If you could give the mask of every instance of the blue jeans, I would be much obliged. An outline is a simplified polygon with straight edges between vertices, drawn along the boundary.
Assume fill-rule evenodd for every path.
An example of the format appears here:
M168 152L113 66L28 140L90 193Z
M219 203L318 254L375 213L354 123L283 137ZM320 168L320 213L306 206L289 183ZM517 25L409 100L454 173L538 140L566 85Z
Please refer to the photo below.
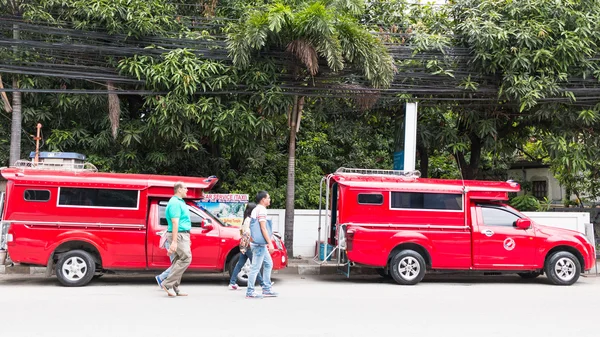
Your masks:
M171 266L158 276L162 282L163 281L167 278L172 268L172 266ZM165 247L167 252L170 246L170 242L168 241L169 240L165 241ZM169 256L171 263L173 262L174 254L169 255Z
M247 295L253 294L254 290L254 285L259 272L262 266L263 268L263 274L262 276L264 284L263 289L262 287L263 292L271 290L271 274L273 266L273 262L271 256L268 251L266 245L255 245L251 244L253 257L252 258L252 263L251 270L249 276L247 291Z
M230 279L229 284L235 284L237 280L237 276L241 270L248 260L252 261L252 251L249 246L245 253L240 255L240 257L233 271ZM261 287L264 287L264 284L262 276L258 273L258 280Z

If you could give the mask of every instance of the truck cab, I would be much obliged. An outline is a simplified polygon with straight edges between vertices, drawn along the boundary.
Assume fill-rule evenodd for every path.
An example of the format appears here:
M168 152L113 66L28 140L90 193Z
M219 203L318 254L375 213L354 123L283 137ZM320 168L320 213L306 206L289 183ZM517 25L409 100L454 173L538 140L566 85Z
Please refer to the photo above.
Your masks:
M595 262L595 247L579 232L540 225L505 203L509 192L517 192L520 188L516 182L477 181L434 179L424 179L419 177L418 171L411 172L380 170L342 169L326 177L329 199L326 223L327 240L339 250L343 258L349 263L378 268L382 275L392 277L398 284L413 285L421 281L426 272L443 271L468 271L502 273L516 273L525 278L532 278L544 274L556 285L569 285L575 283L582 272L591 269Z

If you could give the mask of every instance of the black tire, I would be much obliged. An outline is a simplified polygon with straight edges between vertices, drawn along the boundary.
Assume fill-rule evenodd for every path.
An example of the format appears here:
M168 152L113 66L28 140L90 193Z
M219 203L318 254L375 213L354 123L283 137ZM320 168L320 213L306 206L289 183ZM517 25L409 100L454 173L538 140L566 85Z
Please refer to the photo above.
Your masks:
M395 254L391 261L390 270L391 277L399 284L404 285L414 285L420 282L425 275L426 267L425 259L418 252L411 250L404 250ZM401 270L400 263L405 270Z
M243 286L247 286L248 280L248 275L242 271L238 274L238 275L236 283L240 286L245 287ZM237 253L232 259L229 264L228 271L230 278L232 274L234 269L240 258L241 254L242 253Z
M553 254L546 260L545 273L552 283L556 285L572 285L579 279L581 271L581 265L578 259L572 253L564 251L560 251Z
M524 273L518 273L519 276L524 279L534 279L541 275L541 273L539 272L528 272Z
M392 277L389 272L389 269L387 268L376 268L377 273L384 278L389 279L393 278Z
M56 274L59 281L63 286L72 287L79 287L88 284L94 276L96 269L94 258L88 252L81 250L72 250L62 255L59 260L56 266Z

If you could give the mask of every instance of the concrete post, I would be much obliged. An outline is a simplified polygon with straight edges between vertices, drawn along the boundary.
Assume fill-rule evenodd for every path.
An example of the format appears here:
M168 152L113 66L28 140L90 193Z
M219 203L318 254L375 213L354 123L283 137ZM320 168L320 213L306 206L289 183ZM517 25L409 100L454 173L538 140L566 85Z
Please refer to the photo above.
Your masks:
M415 170L416 162L416 146L417 124L417 102L411 103L406 103L406 114L405 131L404 154L404 165L403 170L407 171L411 171Z

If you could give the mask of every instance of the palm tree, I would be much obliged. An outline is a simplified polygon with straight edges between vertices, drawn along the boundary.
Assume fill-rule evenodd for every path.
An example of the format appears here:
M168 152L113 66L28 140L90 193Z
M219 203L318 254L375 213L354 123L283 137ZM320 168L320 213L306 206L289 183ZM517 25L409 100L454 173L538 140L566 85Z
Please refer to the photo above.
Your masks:
M304 80L310 85L310 78L319 73L319 61L324 60L331 71L338 72L344 69L347 64L353 66L360 71L373 87L388 87L393 79L395 68L393 60L380 40L359 24L356 17L364 7L364 0L315 0L311 1L298 1L298 5L293 7L279 2L269 4L266 9L258 9L250 13L238 23L233 25L228 36L228 49L235 65L243 69L250 65L251 60L260 60L260 51L282 51L292 56L293 60L286 68L287 73L294 75L297 80ZM290 108L288 116L289 134L289 152L285 220L285 240L289 255L293 257L293 239L295 176L295 161L296 135L299 129L305 97L296 95Z

